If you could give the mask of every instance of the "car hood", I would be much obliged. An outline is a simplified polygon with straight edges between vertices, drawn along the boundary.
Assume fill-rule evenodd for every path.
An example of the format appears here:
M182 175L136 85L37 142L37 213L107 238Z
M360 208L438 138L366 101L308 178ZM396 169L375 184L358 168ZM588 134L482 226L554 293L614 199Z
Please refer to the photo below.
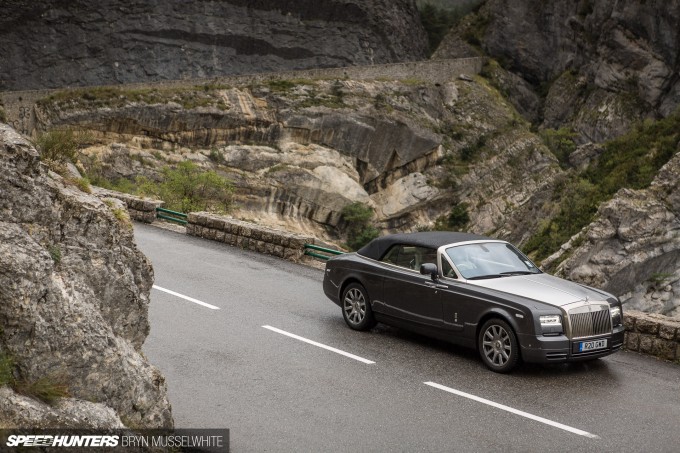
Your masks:
M571 303L586 300L606 300L605 295L570 281L566 280L543 273L543 274L504 277L492 279L467 281L470 284L531 299L555 306L563 306Z

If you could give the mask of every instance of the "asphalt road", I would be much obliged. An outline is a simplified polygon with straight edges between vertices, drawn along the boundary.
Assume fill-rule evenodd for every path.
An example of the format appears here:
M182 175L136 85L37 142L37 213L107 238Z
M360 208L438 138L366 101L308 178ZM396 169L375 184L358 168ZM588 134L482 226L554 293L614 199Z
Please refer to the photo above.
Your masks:
M473 351L380 325L369 333L354 332L345 326L340 309L325 297L321 287L322 271L142 224L134 224L137 243L154 264L156 285L219 308L213 309L157 289L152 290L150 312L151 332L143 349L148 357L166 375L177 428L230 428L232 452L433 451L591 451L680 452L680 366L625 351L591 363L543 366L522 366L510 375L498 375L487 370ZM368 364L261 326L268 326L376 362Z

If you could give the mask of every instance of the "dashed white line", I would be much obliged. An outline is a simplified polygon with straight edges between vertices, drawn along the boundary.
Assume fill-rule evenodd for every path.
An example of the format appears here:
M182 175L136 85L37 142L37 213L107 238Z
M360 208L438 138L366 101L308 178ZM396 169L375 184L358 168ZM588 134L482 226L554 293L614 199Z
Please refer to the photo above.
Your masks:
M364 358L341 350L300 336L268 325L261 326L271 331L287 336L312 345L331 351L344 356L348 357L366 364L374 364L375 362Z
M186 300L205 307L215 310L219 310L219 307L212 305L190 297L176 292L156 285L152 285L154 289L167 293Z
M439 384L432 382L423 382L427 385L450 393L476 401L520 416L564 430L576 434L586 437L596 439L600 439L597 435L575 428L550 420L519 410L467 393Z

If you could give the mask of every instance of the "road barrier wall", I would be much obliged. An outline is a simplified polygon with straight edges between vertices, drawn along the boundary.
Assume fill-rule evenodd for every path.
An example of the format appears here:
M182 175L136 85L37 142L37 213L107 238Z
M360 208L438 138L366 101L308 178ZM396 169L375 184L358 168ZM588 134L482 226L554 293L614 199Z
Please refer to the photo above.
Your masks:
M100 198L114 198L123 201L126 206L131 219L146 223L152 223L156 218L156 208L163 206L163 201L143 198L123 193L96 187L92 187L93 194Z
M187 234L224 243L256 252L275 256L297 262L304 258L304 244L315 244L315 237L296 234L222 216L205 212L188 213L188 223L186 227Z
M624 347L629 350L655 356L662 359L676 361L680 360L680 320L673 319L659 314L651 314L634 311L626 311L624 306L624 321L626 329Z

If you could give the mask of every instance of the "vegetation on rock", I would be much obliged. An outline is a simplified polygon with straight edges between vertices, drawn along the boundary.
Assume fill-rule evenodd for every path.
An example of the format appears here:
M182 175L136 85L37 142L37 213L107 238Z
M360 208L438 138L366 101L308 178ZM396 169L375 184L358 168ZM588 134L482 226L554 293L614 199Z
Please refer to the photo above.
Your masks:
M347 244L351 250L357 250L375 238L379 236L379 231L373 226L371 221L374 216L374 210L365 204L357 201L346 206L342 210L341 215L345 225L345 232L347 239Z
M42 160L51 170L63 175L65 172L65 165L69 163L75 163L78 155L78 150L91 140L90 134L81 132L74 131L71 129L55 129L39 135L36 141L36 145L40 152Z
M659 170L678 151L680 143L680 109L666 118L658 121L644 121L624 136L604 143L604 153L581 174L573 173L562 180L555 193L552 201L556 207L556 213L552 218L546 219L537 233L530 238L524 246L524 250L532 255L536 260L541 261L556 251L573 236L593 220L600 205L611 198L621 188L640 189L647 188Z
M191 161L185 161L178 164L175 168L165 167L162 172L163 177L159 183L146 178L137 178L138 194L154 197L163 200L168 209L187 213L200 211L229 212L232 203L233 187L231 182L214 171L205 171Z

